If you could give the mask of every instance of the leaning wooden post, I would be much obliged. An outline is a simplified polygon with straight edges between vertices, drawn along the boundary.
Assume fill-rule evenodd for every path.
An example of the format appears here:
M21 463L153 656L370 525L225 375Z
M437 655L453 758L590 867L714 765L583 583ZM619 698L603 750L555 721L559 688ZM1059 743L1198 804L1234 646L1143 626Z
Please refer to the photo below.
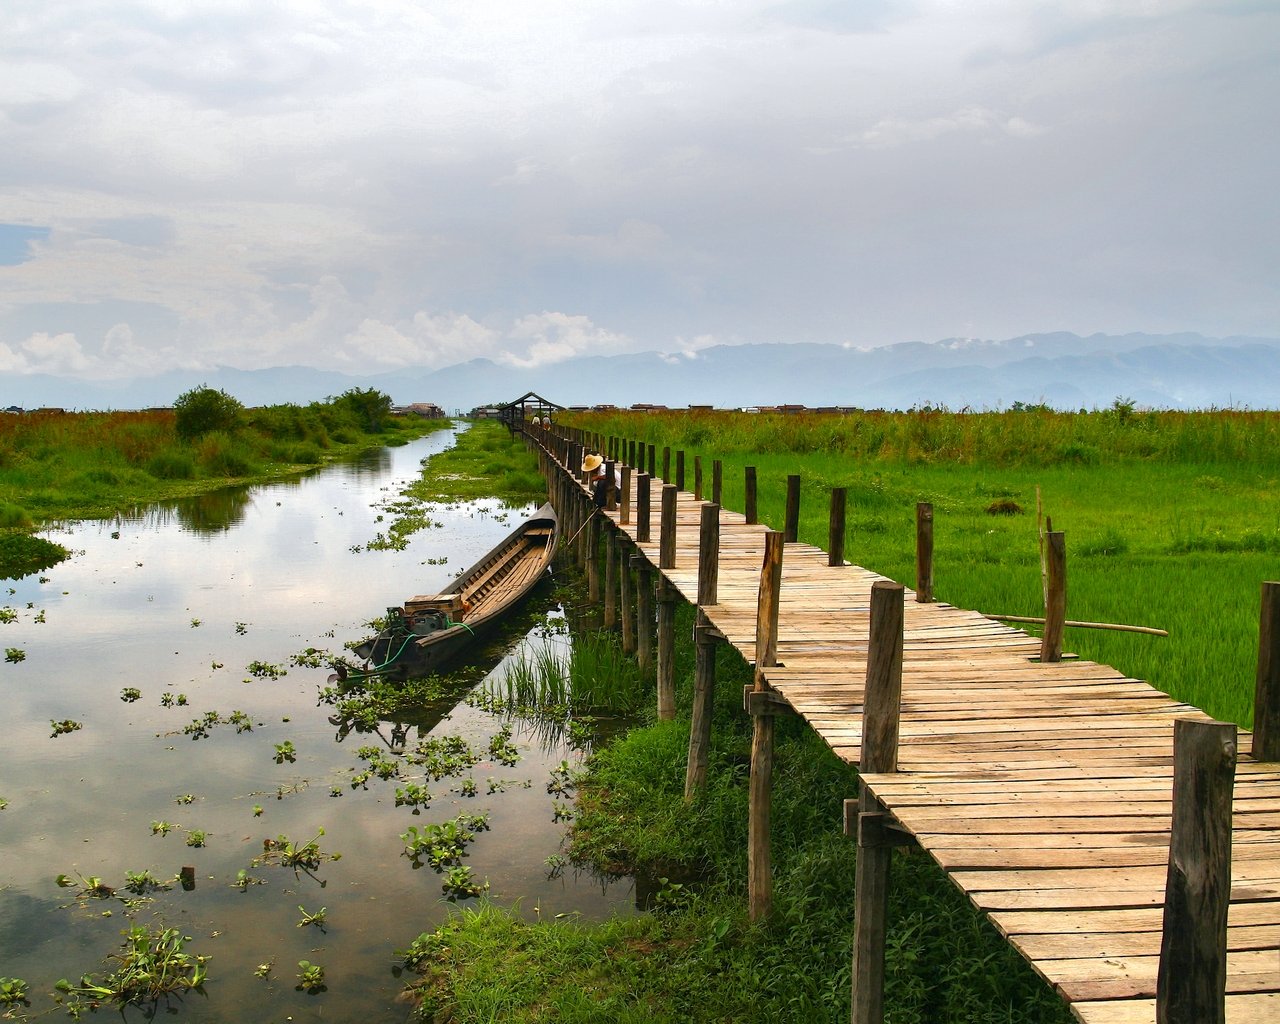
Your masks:
M676 537L677 489L674 484L664 483L661 495L659 569L671 569L675 567L676 555Z
M632 467L624 464L621 468L621 491L619 504L620 510L619 523L624 526L631 524L631 491Z
M844 566L844 548L846 524L847 488L833 488L831 492L828 547L828 566Z
M747 524L754 524L758 523L757 506L757 475L755 466L746 466L744 472L744 508L745 520Z
M722 505L723 464L721 460L713 460L712 469L712 490L711 499L714 504Z
M650 542L651 524L651 506L650 502L651 486L651 476L647 473L641 473L637 479L637 498L636 539L638 543L646 543Z
M1237 732L1235 724L1179 719L1174 723L1174 756L1173 807L1161 950L1156 987L1156 1024L1225 1024L1227 918L1231 887L1232 800L1236 758Z
M652 574L648 560L643 554L637 553L632 556L631 562L637 573L636 590L636 652L637 660L642 677L647 679L653 671L654 651L654 615L653 602L654 598Z
M798 528L800 505L800 475L789 475L787 479L787 490L784 532L786 542L795 543L798 539Z
M1262 587L1258 660L1255 695L1253 739L1251 753L1257 761L1280 762L1280 582L1263 582Z
M934 517L933 504L926 502L918 502L916 508L916 602L921 603L933 603L933 559L934 537L933 531Z
M701 457L698 455L694 455L694 496L695 500L702 501L703 478Z
M784 544L782 532L770 531L765 536L765 547L758 597L754 681L744 697L753 722L753 731L749 791L748 868L750 920L754 922L765 919L771 912L772 890L770 828L774 738L774 716L779 706L772 701L765 675L766 670L776 664L778 617Z
M603 629L613 629L617 624L618 578L618 568L617 547L613 528L606 531L605 542L606 556L605 560L604 601L602 624Z
M699 543L698 586L695 637L695 681L684 799L690 802L705 788L709 754L716 671L716 632L704 610L718 603L719 507L710 503L701 505Z
M617 539L619 562L619 590L622 648L624 654L634 654L636 650L636 624L630 563L628 553L629 543L624 540L623 536L620 532Z
M1040 658L1041 662L1057 662L1061 660L1064 627L1066 616L1066 561L1065 534L1059 531L1046 533L1047 585L1045 619Z
M884 840L880 805L865 784L860 782L857 823L857 854L855 874L854 944L852 966L852 1019L855 1024L881 1024L883 1019L885 942L892 846ZM859 774L890 773L897 769L903 643L904 589L901 584L885 580L874 582L871 593L870 627Z

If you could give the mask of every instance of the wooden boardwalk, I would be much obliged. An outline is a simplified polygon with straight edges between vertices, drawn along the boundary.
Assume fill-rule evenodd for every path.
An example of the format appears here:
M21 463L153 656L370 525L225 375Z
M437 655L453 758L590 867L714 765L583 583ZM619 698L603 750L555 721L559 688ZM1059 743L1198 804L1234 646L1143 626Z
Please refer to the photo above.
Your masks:
M1040 640L981 615L939 603L918 603L906 592L901 715L897 773L863 775L865 786L1087 1024L1153 1024L1169 852L1175 719L1207 715L1107 666L1077 659L1039 664ZM826 553L805 543L785 546L778 629L778 665L765 670L767 681L841 758L858 764L873 582L884 578L855 565L830 567ZM1257 763L1243 753L1236 768L1228 941L1227 1020L1234 1024L1280 1023L1280 763ZM711 622L749 663L755 660L757 602L766 528L721 510L718 603L703 609ZM697 601L701 501L679 492L675 567L661 573L691 604ZM620 525L621 512L607 513L656 569L659 563L661 481L654 479L649 543L636 543L636 524Z

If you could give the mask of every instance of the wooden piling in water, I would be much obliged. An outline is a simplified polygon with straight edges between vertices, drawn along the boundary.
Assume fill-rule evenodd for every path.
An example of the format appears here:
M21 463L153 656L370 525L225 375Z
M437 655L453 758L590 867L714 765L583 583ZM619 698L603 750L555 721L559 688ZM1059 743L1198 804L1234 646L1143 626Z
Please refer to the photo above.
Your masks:
M644 554L638 553L632 556L632 564L636 570L636 650L637 660L642 676L647 679L653 671L654 651L654 600L653 579L650 564Z
M604 601L602 625L605 630L616 628L618 616L617 607L619 590L618 581L618 547L614 529L607 529L605 539L605 560Z
M934 599L933 592L933 559L934 537L933 531L934 517L933 504L926 502L918 502L916 508L916 603L932 603Z
M1046 533L1046 555L1047 581L1045 619L1040 658L1041 662L1057 662L1061 660L1066 610L1066 558L1065 533L1058 531Z
M852 1019L855 1024L879 1024L883 1021L885 945L892 845L884 836L884 816L874 796L864 786L858 799L856 824L857 846L852 973ZM901 697L904 611L904 588L899 584L881 580L874 583L871 590L870 627L859 772L864 773L890 773L896 771Z
M657 650L656 665L657 687L657 711L659 720L673 720L676 716L676 707L674 677L674 658L675 636L674 626L676 606L679 595L678 591L668 583L660 572L657 576L656 598L657 602Z
M701 506L695 640L695 679L684 800L691 801L705 788L711 735L711 726L715 684L716 633L704 609L718 604L719 524L720 507L709 503Z
M1280 762L1280 582L1263 582L1262 589L1259 634L1259 644L1254 707L1254 726L1251 753L1257 761Z
M636 623L629 553L629 545L620 533L616 540L618 548L620 621L622 637L622 649L624 654L633 655L636 650Z
M1180 719L1174 723L1174 756L1173 807L1162 938L1156 989L1156 1024L1226 1024L1227 919L1231 892L1232 801L1236 759L1237 731L1234 724Z

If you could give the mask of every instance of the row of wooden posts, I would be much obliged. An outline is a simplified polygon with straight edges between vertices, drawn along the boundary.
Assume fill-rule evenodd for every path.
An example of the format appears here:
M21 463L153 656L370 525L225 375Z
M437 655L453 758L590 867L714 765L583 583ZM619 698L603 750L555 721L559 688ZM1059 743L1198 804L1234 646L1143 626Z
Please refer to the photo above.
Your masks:
M657 566L607 517L597 514L581 464L587 452L606 452L606 473L619 469L621 487L609 506L622 526L633 525L637 543L650 543L652 484L658 467L655 445L558 427L530 434L562 522L561 531L587 575L590 599L603 602L603 625L621 628L623 649L637 657L642 671L656 675L658 717L675 718L674 625L679 594L662 572L675 566L677 493L685 488L685 452L668 449L661 450L659 559ZM1225 1022L1226 921L1230 890L1231 808L1236 758L1236 727L1232 724L1181 719L1176 722L1172 830L1157 997L1158 1024ZM789 704L767 684L767 670L776 664L778 613L785 543L797 541L801 478L788 476L784 530L766 532L758 600L754 680L744 695L744 708L753 718L748 837L749 913L754 922L768 917L773 899L769 835L775 715L791 712ZM888 886L892 849L914 841L865 787L857 799L845 802L845 828L858 844L853 954L853 1022L876 1024L882 1020ZM860 773L896 772L903 655L904 587L885 579L872 585ZM710 498L701 505L695 631L695 675L685 799L693 800L705 785L715 681L715 644L724 639L705 612L717 602L722 463L712 462ZM1280 583L1264 583L1252 757L1280 762ZM1041 661L1060 661L1066 613L1066 546L1063 532L1047 533L1045 617ZM917 559L916 602L933 602L933 507L919 502L916 519ZM844 565L846 490L835 487L830 498L829 565ZM745 521L757 523L756 469L745 467ZM693 457L693 495L702 500L704 480L702 459ZM597 556L602 537L605 542L603 581Z

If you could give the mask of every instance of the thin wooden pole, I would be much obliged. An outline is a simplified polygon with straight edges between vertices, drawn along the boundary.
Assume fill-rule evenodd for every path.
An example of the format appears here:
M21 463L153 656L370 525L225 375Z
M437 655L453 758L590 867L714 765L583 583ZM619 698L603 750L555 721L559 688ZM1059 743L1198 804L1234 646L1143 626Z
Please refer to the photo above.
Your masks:
M876 830L867 827L868 817L879 812L878 803L867 787L862 784L858 807L858 845L855 882L854 941L852 968L852 1019L855 1024L882 1024L884 1004L884 970L889 881L892 847L876 840ZM899 584L884 580L873 583L871 595L870 628L859 773L861 774L896 772L901 694L904 606L904 588Z
M787 492L784 530L786 542L795 543L798 539L798 527L800 507L800 475L789 475L787 479Z
M934 509L932 504L927 502L918 502L916 508L916 599L918 603L930 603L934 601L933 590Z
M637 553L631 560L637 571L636 586L636 630L637 660L642 676L647 679L653 671L654 655L654 602L653 579L648 560L641 554Z
M650 543L651 525L651 476L647 473L641 473L637 479L637 501L636 540L640 543Z
M657 614L657 710L659 720L674 720L676 713L674 674L674 632L675 610L678 593L666 580L662 574L658 573L656 594L658 603Z
M628 551L629 544L620 534L616 539L619 558L619 587L622 648L624 654L634 654L636 650L636 623L630 562Z
M1280 761L1280 582L1264 582L1262 586L1258 659L1255 694L1252 754L1256 760L1270 762Z
M712 469L712 491L711 498L712 502L718 505L722 505L723 465L721 460L713 460Z
M833 488L831 492L828 547L828 566L844 566L844 549L846 522L847 488Z
M699 542L698 599L695 658L695 679L684 799L691 801L705 788L711 737L712 712L714 703L716 640L705 610L718 602L719 507L708 503L701 507Z
M1236 762L1237 731L1234 724L1180 719L1174 723L1174 758L1173 807L1161 950L1156 985L1156 1024L1225 1024L1227 920L1231 886L1232 795Z
M617 625L618 570L617 547L612 528L606 532L605 541L606 558L605 563L603 626L605 630L612 629Z
M670 569L675 567L676 553L676 531L677 489L674 484L664 483L661 496L660 543L659 569Z
M758 524L757 505L757 475L755 466L747 466L744 470L744 508L745 520L747 524Z
M1048 599L1046 603L1045 619L1040 658L1041 662L1057 662L1061 660L1063 639L1063 632L1066 616L1066 557L1065 534L1059 531L1046 533L1046 547L1048 578Z
M749 915L753 922L767 918L772 910L772 890L770 825L771 819L771 792L774 758L774 718L772 705L762 699L769 690L764 672L776 663L778 615L784 546L784 537L779 531L769 531L765 537L765 547L758 597L754 680L752 691L758 695L753 706L748 700L753 719L753 732L749 792L748 865Z

